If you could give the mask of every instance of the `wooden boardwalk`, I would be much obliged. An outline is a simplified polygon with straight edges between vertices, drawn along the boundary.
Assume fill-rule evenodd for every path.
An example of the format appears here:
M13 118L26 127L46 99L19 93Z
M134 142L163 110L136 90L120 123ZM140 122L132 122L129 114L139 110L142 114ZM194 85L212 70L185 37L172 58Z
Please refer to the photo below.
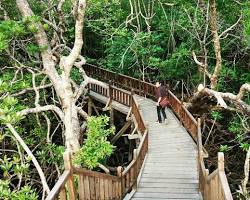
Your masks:
M149 99L137 96L136 98L140 106L142 114L149 130L149 148L148 152L139 182L138 187L132 198L133 200L154 199L152 200L165 199L201 199L198 191L197 146L186 130L175 116L170 110L166 110L168 121L168 125L156 123L157 118L155 102Z
M133 158L125 168L118 166L116 175L112 175L88 170L81 168L72 165L71 156L71 152L64 152L65 170L45 200L66 199L78 199L77 196L82 200L113 200L130 199L135 200L190 199L221 200L233 200L224 168L224 155L222 152L218 153L218 168L210 174L205 165L204 159L208 156L202 144L201 125L200 119L196 120L177 97L168 89L167 94L171 107L171 111L167 109L168 125L157 123L156 107L155 102L141 96L154 97L155 89L154 85L140 80L97 67L85 65L86 74L98 78L107 84L99 85L94 83L88 84L89 94L90 97L105 104L104 110L109 111L112 123L114 114L112 109L114 109L127 115L126 119L132 121L135 125L134 130L130 135L130 139L140 137L139 143L133 153ZM92 114L92 106L98 114L98 112L91 99L88 100L88 113ZM74 180L78 180L78 188L75 187ZM133 136L135 132L140 133ZM178 119L174 116L177 115Z

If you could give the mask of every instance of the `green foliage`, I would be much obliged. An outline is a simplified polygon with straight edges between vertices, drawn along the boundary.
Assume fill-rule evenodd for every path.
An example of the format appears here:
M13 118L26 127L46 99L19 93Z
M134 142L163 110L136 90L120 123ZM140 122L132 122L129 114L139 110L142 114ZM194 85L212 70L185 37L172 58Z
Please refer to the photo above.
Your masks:
M78 84L80 84L83 80L82 76L79 71L78 69L74 68L73 68L71 72L71 75L70 76L72 80L73 80Z
M41 148L43 149L36 152L36 157L39 159L40 163L44 164L48 164L53 165L55 163L57 163L63 165L63 153L65 152L65 148L66 147L53 144L49 144ZM50 155L48 158L47 155Z
M240 148L241 148L245 151L247 152L250 147L250 144L248 143L242 143L240 144Z
M9 97L7 97L1 101L0 102L0 123L6 124L9 123L13 124L19 122L23 117L17 113L19 111L24 108L22 106L18 105L18 103L17 99L7 96Z
M8 48L10 40L11 40L16 37L21 36L22 36L26 33L25 30L23 23L21 22L10 20L8 21L1 21L0 24L0 52Z
M2 80L0 78L0 95L8 91L8 84Z
M84 144L82 148L76 154L74 158L74 162L77 164L84 166L90 169L97 167L98 163L102 163L106 158L112 154L114 147L108 140L108 136L113 135L115 131L115 127L107 128L109 122L109 118L107 116L103 116L95 117L93 116L88 118L87 131L87 138L84 142Z
M244 11L244 24L243 22L244 27L244 31L245 41L247 44L248 46L250 43L250 13L249 6L250 8L250 4L249 2L247 3L246 4Z
M228 130L233 133L236 134L243 134L244 132L244 128L243 130L242 124L240 120L242 120L238 117L236 116L230 121L229 125Z
M0 199L5 200L10 200L8 199L15 200L36 200L38 199L38 195L35 192L30 186L23 186L20 190L16 191L16 190L11 191L11 186L9 181L5 180L0 180Z
M219 111L212 111L211 114L212 118L217 121L221 120L223 117Z
M11 158L7 157L7 155L4 155L3 158L0 158L0 168L3 173L3 179L0 180L0 199L7 200L12 199L16 200L20 199L25 200L34 200L38 199L38 197L36 193L30 186L26 185L17 190L17 189L12 190L13 186L13 185L10 180L15 178L15 177L19 178L24 175L29 173L30 161L31 161L29 157L23 158L22 157L22 161L18 156L19 155L15 155Z
M27 174L28 170L30 165L29 166L30 159L27 158L25 164L22 160L22 164L19 158L15 156L11 159L12 158L8 158L6 155L2 158L4 159L0 159L0 163L1 165L0 167L3 172L4 179L5 178L12 178L10 177L14 175L13 174L18 177L22 175L20 174Z
M88 0L84 31L84 45L82 53L91 63L101 65L114 71L141 78L143 69L156 69L157 73L154 75L150 73L146 74L146 79L153 81L158 78L171 80L172 87L179 80L188 80L189 89L195 88L202 79L202 75L198 70L193 60L191 52L195 50L199 60L202 60L203 48L198 38L203 39L206 28L206 21L196 1L168 0L154 1L153 17L148 20L150 27L149 32L145 19L146 15L143 3L148 4L152 0L141 0L136 2L140 5L140 12L145 16L137 15L140 26L138 29L137 18L133 18L130 5L127 0ZM63 141L60 128L55 128L58 121L50 112L46 112L51 121L51 129L55 130L52 144L46 143L47 131L46 122L42 116L29 115L22 119L23 126L18 126L21 119L16 113L26 107L33 107L34 101L34 92L28 92L15 98L3 98L10 94L16 93L32 86L32 75L25 70L21 68L14 81L16 67L21 67L19 63L8 57L10 53L25 66L32 68L36 71L42 67L39 54L48 48L47 46L38 47L32 34L38 31L36 24L41 22L50 42L54 37L53 30L49 25L42 22L43 17L58 24L59 15L52 6L58 4L57 0L44 1L28 0L35 16L22 18L16 6L16 0L1 0L1 5L8 13L10 20L0 20L0 130L0 142L4 143L10 149L16 150L16 141L5 128L4 123L14 123L25 142L33 151L46 173L54 171L55 162L62 168ZM250 82L249 62L250 24L249 0L233 1L216 1L218 14L218 32L221 33L236 22L242 12L244 17L241 22L220 40L223 60L222 70L219 77L218 91L237 93L241 85L246 82ZM107 140L108 136L114 132L113 128L107 128L108 118L102 117L100 118L90 118L88 124L88 137L83 146L76 156L75 162L91 169L95 168L98 162L104 162L107 157L111 155L114 148ZM22 173L26 175L25 184L29 185L27 180L37 178L27 159L23 164L18 154L6 153L7 156L2 156L1 165L4 178L9 178L15 174L14 178L8 182L0 184L0 189L6 187L0 195L0 199L17 199L13 194L18 194L20 199L36 199L35 195L29 187L22 188L18 191L13 189L16 182L16 177ZM59 26L64 30L63 37L67 45L72 47L74 42L75 20L71 15L72 7L72 0L65 0L62 8L65 24ZM235 142L245 151L250 147L240 120L236 115L227 125L227 129L235 135ZM208 69L211 73L215 67L214 49L209 26L207 34ZM50 89L40 90L40 104L55 103L58 99L52 94ZM81 84L82 78L75 67L71 72L71 77L77 84ZM213 111L211 115L212 119L222 122L228 119L218 111ZM227 152L232 149L228 143L220 147L220 151ZM44 75L36 77L36 86L40 85ZM250 95L245 95L244 101L250 103ZM164 3L173 3L175 6L168 6ZM0 8L0 16L3 16L3 12ZM28 176L27 170L31 171ZM58 66L59 75L61 72Z
M221 145L219 150L220 152L224 152L224 153L229 151L229 149L230 149L228 145Z

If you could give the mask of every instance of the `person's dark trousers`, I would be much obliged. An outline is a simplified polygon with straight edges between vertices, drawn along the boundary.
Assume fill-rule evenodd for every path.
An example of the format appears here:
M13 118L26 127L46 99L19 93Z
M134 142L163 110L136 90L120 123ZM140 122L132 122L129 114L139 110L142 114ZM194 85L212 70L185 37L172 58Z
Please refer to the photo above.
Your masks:
M162 106L157 106L157 110L158 120L161 124L162 121L161 114L162 113L164 121L167 117L165 112L165 108L160 107Z

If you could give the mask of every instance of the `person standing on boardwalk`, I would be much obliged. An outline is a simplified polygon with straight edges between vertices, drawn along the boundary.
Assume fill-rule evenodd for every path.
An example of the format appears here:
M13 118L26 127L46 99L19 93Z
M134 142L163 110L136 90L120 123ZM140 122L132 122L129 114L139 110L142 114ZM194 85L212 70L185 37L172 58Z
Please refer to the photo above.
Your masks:
M157 109L158 121L156 121L160 123L164 122L166 125L167 121L167 117L165 111L165 107L162 107L161 103L166 97L167 99L166 87L162 86L161 82L157 81L155 87L156 85L155 93L157 104ZM161 115L161 113L163 117L163 121Z

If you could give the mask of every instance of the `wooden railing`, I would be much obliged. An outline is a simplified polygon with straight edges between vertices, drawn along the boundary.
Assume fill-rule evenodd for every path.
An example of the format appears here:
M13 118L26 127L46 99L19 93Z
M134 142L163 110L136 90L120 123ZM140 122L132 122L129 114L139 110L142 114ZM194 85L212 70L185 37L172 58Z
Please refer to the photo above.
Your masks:
M86 74L107 83L107 87L103 87L93 84L89 84L89 89L97 93L109 98L110 101L115 101L132 108L132 113L139 132L142 136L139 146L134 151L133 159L128 166L123 170L122 166L117 168L117 176L115 176L73 167L71 164L65 164L66 168L65 171L56 184L47 198L47 200L54 199L60 194L60 199L67 199L66 196L65 184L67 183L67 190L71 199L76 199L76 195L73 182L73 175L76 175L78 182L78 198L86 200L90 199L93 200L98 199L113 200L118 200L122 198L137 185L137 179L147 152L148 150L148 132L139 107L134 97L134 93L152 98L154 98L155 89L155 85L131 77L115 73L111 71L93 66L87 65L84 67ZM168 90L167 93L172 109L181 122L188 131L197 144L198 148L199 183L199 187L204 200L231 200L232 196L224 170L224 157L223 153L218 153L218 168L211 175L205 166L204 157L205 150L202 145L200 122L197 122L188 110L184 107L182 103L172 92Z
M218 168L210 174L208 169L206 169L204 161L204 155L202 143L201 127L201 123L199 118L198 120L198 125L197 129L198 135L198 143L197 141L198 149L198 156L199 178L199 188L202 194L203 198L203 199L208 200L233 200L233 199L229 186L225 172L224 167L224 154L221 152L218 153Z
M94 84L90 84L88 88L97 93L107 97L112 101L118 102L129 107L133 110L131 111L136 124L138 130L142 136L140 143L137 149L134 148L133 159L128 166L124 170L121 166L117 168L117 176L96 172L72 166L71 160L71 156L69 153L65 153L64 159L65 161L65 170L63 174L58 181L46 199L47 200L58 199L56 198L65 199L95 200L103 199L108 200L119 200L123 198L127 193L137 186L137 179L143 164L146 155L148 150L148 134L146 126L138 104L137 103L132 91L131 93L129 92L111 85L107 87L102 87ZM73 180L73 176L77 180L78 186L77 193L75 187ZM70 195L66 196L67 192Z
M138 79L134 78L121 74L115 73L109 70L86 64L84 67L86 74L94 78L98 78L98 80L108 83L114 84L116 87L124 89L129 91L132 89L134 90L135 94L142 95L140 96L154 97L155 91L155 87L154 85L147 82L142 81Z
M142 95L146 96L154 99L155 93L155 87L153 84L146 82L124 75L115 73L106 69L100 68L95 66L85 65L84 69L87 75L97 78L109 84L111 88L110 91L113 96L114 92L116 95L114 99L115 100L125 105L132 105L125 103L125 98L129 99L129 94L127 94L127 98L122 97L121 93L114 91L114 86L117 88L122 88L128 91L133 90L135 94ZM188 110L184 106L180 100L169 90L167 90L167 94L170 101L171 106L173 110L190 134L197 143L197 122ZM99 89L95 89L101 86L96 86L90 88L94 88L93 92L94 91L105 96L106 93L104 93ZM120 89L117 90L120 91Z
M218 156L219 162L218 169L209 175L208 171L205 167L204 159L205 151L201 141L199 141L199 136L201 129L196 120L188 110L184 106L182 102L168 89L167 93L172 109L181 122L194 140L198 144L199 180L200 190L202 193L204 199L212 200L213 199L226 199L228 200L232 199L232 196L224 170L224 157L223 153L219 153ZM85 66L85 71L91 76L95 76L99 79L104 81L111 80L114 85L130 90L133 89L138 94L147 96L151 98L154 97L155 87L154 85L140 80L123 75L114 73L114 72L104 69L93 66ZM134 114L140 116L135 109ZM140 121L139 118L138 116L138 121Z
M197 141L197 122L192 115L184 106L182 102L169 90L168 93L168 98L170 102L172 108L175 113L183 124L186 129L190 134L196 143Z

